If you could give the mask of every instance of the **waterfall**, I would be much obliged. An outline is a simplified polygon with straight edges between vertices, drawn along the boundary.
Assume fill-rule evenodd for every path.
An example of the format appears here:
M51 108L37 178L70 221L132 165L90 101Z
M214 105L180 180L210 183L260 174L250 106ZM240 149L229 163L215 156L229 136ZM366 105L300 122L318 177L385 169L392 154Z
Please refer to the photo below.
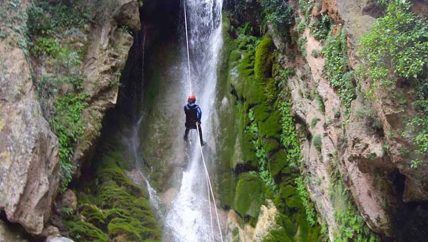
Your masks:
M193 89L203 113L202 122L202 128L204 135L204 139L208 141L208 148L214 146L212 135L213 127L212 117L215 115L214 105L217 80L217 66L219 57L219 53L222 46L222 32L221 20L222 0L186 0L188 25L191 68L191 78ZM208 198L208 192L200 153L197 145L199 145L196 132L192 133L193 142L187 151L188 155L188 165L182 176L181 186L178 193L173 201L165 219L165 240L170 241L181 241L185 242L198 241L217 241L220 239L218 230L215 225L215 221L210 222L210 210ZM190 85L187 81L187 74L185 66L187 65L187 59L183 50L181 74L181 81L187 91L190 89Z

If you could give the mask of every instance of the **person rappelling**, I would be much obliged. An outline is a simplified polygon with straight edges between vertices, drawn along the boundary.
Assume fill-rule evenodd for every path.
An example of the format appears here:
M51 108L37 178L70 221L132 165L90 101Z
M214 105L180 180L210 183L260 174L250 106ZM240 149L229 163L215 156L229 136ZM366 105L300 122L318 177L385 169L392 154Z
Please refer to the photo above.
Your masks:
M187 143L188 139L188 135L191 129L197 129L199 133L200 142L203 147L207 143L203 141L203 139L201 125L201 121L202 113L201 108L196 103L196 98L193 94L187 98L187 103L184 107L184 111L186 116L185 129L184 139Z

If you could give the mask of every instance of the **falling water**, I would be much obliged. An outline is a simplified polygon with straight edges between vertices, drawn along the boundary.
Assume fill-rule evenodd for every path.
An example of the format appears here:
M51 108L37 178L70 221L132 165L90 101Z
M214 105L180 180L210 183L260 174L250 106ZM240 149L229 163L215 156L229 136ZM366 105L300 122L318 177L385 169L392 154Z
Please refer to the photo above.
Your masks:
M202 123L203 127L204 139L210 141L212 138L213 125L210 119L214 114L214 104L217 79L217 68L219 52L222 45L221 22L221 18L222 0L186 0L187 17L189 34L189 40L191 68L191 76L192 86L187 81L187 71L181 72L183 85L189 90L193 86L193 92L197 95L199 103L203 111ZM219 231L211 226L210 217L210 210L205 177L200 152L197 146L197 138L194 134L194 142L188 149L189 166L183 173L180 190L172 203L171 207L166 216L166 240L191 242L192 241L206 241L219 240ZM187 58L183 53L182 62L182 66L187 66ZM207 146L214 146L211 141ZM212 233L213 229L215 234Z
M128 147L129 151L134 162L136 168L133 172L137 174L133 174L134 178L141 180L140 183L144 183L146 186L148 191L150 202L154 210L159 218L162 218L160 200L156 191L151 185L145 174L143 172L144 169L141 167L144 162L142 158L143 157L140 151L140 146L141 144L139 136L142 122L144 117L140 110L139 105L142 105L143 100L139 100L136 110L134 110L132 123L130 128L128 132L124 132L124 136L122 138L123 143ZM142 45L141 52L141 80L144 81L144 72L146 44L147 31L143 27Z

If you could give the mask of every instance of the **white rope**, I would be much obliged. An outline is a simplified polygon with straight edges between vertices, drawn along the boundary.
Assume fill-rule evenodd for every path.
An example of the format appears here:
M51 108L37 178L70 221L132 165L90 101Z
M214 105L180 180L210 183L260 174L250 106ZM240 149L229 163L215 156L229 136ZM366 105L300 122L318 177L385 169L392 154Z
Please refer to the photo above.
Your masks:
M184 20L185 26L186 43L187 57L187 81L189 84L189 92L192 96L193 94L193 88L191 78L191 71L190 60L189 41L188 36L187 17L187 13L186 0L184 0L183 3L184 16L185 22Z
M221 226L217 208L216 201L212 187L210 176L207 168L203 151L202 146L200 142L199 146L203 164L206 175L206 178L208 186L208 196L210 215L211 228L213 232L212 219L211 199L212 199L216 216L217 223L220 235L220 238L222 242L224 241L223 238ZM188 33L187 16L186 0L184 0L183 3L183 8L184 12L186 41L187 59L187 80L189 84L190 92L193 96L193 88L191 78L190 58L189 43ZM196 125L198 133L198 135L200 134L199 125Z
M210 239L211 237L211 241L214 241L214 232L213 219L212 214L211 199L209 185L208 181L206 181L207 188L207 192L209 205L210 223L211 233Z
M216 215L217 223L220 235L220 238L222 242L224 241L223 238L218 212L215 198L212 187L210 176L207 168L203 151L202 146L202 144L199 145L199 146L202 159L206 175L206 178L209 185L209 188L213 202L214 206L214 210ZM199 135L199 125L196 125L198 133Z

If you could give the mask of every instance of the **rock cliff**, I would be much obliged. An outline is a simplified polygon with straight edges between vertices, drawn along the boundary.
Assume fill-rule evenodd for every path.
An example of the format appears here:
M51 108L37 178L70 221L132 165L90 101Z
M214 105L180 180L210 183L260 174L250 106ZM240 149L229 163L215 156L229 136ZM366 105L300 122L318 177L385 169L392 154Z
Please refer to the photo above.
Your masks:
M133 41L131 34L140 31L139 6L138 1L112 1L108 3L77 1L72 3L68 1L52 1L48 4L44 1L2 1L0 14L4 20L0 25L0 61L1 69L0 86L1 100L0 129L2 140L0 144L1 163L0 174L0 209L5 211L8 221L21 224L30 234L41 234L50 216L53 203L60 187L62 191L67 187L73 173L79 171L79 166L90 157L95 141L99 136L103 117L108 109L114 106L118 91L119 79Z

